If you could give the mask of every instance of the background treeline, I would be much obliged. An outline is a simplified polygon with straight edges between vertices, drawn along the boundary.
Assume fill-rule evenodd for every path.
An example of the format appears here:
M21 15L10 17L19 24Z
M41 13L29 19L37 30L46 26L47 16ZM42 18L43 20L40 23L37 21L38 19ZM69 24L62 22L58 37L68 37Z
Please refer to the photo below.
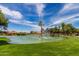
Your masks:
M51 35L79 35L79 29L75 28L72 24L67 24L63 22L64 23L59 24L61 25L55 26L52 28L47 28L46 31L48 33Z

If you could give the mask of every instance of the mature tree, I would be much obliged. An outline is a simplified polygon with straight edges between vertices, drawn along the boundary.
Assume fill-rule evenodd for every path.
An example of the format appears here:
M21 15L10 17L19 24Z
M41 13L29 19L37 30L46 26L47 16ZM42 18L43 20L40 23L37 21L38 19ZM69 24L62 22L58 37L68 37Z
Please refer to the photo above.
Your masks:
M73 31L76 31L76 28L73 27L72 24L67 24L67 32L71 34L75 32Z
M1 31L2 29L6 30L8 25L8 21L5 17L1 10L0 11L0 27Z
M76 29L71 25L73 24L67 24L63 23L61 24L62 28L62 31L66 34L72 34Z

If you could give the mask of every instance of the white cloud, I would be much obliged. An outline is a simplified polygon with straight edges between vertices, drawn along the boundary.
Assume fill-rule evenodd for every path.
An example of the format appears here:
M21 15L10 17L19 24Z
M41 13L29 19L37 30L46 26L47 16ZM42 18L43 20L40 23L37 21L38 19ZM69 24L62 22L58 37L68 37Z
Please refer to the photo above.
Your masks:
M14 20L10 19L9 21L13 23L22 25L29 26L32 28L28 31L40 31L40 27L36 24L37 25L33 24L33 22L27 21L26 20L22 21L18 20L20 21L16 20Z
M68 11L66 10L72 9L73 3L71 4L72 3L68 4L69 3L65 4L63 8L59 11L59 14L63 14L61 13Z
M38 12L39 18L41 16L42 18L43 14L43 11L45 7L46 6L42 3L38 3L40 4L36 4L37 14Z
M68 15L58 18L58 20L54 21L53 24L59 24L63 22L65 22L68 23L66 22L70 23L68 22L72 23L70 22L75 21L75 18L79 16L79 14L72 14L74 15L66 16Z
M62 20L57 20L59 21L55 21L54 20L53 25L63 23L61 22L65 22Z
M24 5L29 6L35 6L37 11L36 11L39 17L41 16L42 18L43 14L43 11L45 7L45 4L41 3L29 3Z
M40 32L41 28L39 27L36 28L32 27L31 31L35 31Z
M23 16L20 12L15 10L11 10L7 7L0 5L0 8L4 14L12 17L13 18L17 19L21 19Z
M13 17L17 19L21 19L23 17L21 13L18 11L12 11Z
M62 14L75 9L79 9L79 4L72 3L69 3L65 4L63 8L60 10L58 14Z
M9 19L10 22L17 24L28 26L32 27L33 29L37 29L35 28L39 29L40 28L37 24L33 24L33 22L25 20L17 20Z

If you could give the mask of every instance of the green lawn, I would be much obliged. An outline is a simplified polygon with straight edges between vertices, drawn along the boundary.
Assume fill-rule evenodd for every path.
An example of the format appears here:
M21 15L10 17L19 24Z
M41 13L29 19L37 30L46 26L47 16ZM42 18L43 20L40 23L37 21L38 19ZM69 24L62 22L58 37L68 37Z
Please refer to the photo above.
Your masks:
M57 42L41 43L35 44L13 44L1 45L0 48L0 55L4 55L8 56L12 55L10 56L79 56L79 38L75 37L67 37L65 38L64 39L64 40Z
M0 37L0 45L10 44L8 43L9 41L10 40L4 37Z
M0 40L1 41L2 40L7 41L10 40L4 37L1 37Z

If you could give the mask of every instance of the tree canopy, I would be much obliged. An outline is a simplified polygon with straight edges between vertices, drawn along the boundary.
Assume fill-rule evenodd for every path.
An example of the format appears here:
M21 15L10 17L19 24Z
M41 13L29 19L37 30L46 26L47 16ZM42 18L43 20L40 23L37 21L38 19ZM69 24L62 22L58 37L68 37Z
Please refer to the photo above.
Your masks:
M60 33L65 34L69 34L76 33L76 30L78 33L78 30L71 24L67 24L63 22L64 23L59 24L61 25L56 26L53 28L45 29L49 32L51 33L49 34L57 33L58 35L58 33L62 34Z
M8 19L6 19L4 15L0 9L0 29L7 29L8 23Z

